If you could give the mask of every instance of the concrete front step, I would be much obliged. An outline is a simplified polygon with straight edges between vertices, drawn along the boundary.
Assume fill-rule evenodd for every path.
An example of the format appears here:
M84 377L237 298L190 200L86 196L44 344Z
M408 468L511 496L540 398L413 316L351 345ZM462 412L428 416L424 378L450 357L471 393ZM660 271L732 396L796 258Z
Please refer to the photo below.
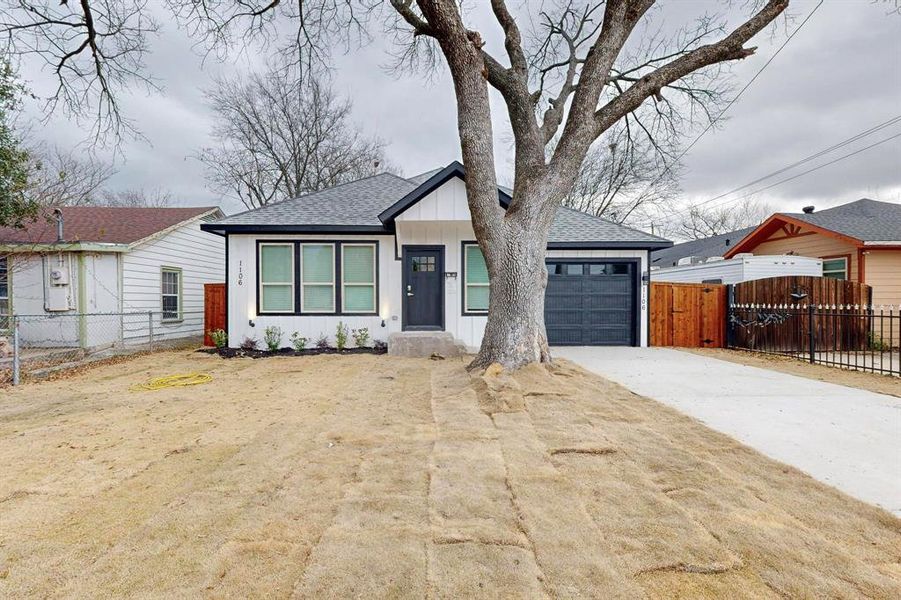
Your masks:
M426 331L422 332L402 332L389 335L388 342L388 354L393 356L414 357L428 357L434 354L438 354L445 357L456 357L466 353L466 348L461 342L457 341L451 333L440 331Z

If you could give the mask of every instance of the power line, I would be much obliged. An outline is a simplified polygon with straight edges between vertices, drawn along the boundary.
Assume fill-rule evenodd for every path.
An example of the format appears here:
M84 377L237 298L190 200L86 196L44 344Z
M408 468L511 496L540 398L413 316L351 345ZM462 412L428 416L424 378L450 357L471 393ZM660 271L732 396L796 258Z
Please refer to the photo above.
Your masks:
M693 205L695 207L703 205L733 194L737 192L762 182L829 153L841 148L901 121L901 114L881 124L859 133L830 147L826 148L786 166L729 191L721 194L703 202Z
M743 87L734 98L732 98L718 115L712 119L704 129L670 164L677 164L724 115L759 77L810 19L823 4L825 0L821 0L807 16L774 53L755 74ZM663 170L655 179L650 182L641 195L643 195L665 175L670 169L670 165L666 165Z
M764 187L752 191L736 199L731 199L725 202L711 206L711 208L718 208L726 205L735 200L743 200L753 195L772 188L841 161L888 142L894 139L901 137L901 133L896 134L849 153L817 166L792 176L783 179ZM694 205L687 210L689 210L707 203L718 198L716 198ZM673 216L686 211L680 211L670 216Z

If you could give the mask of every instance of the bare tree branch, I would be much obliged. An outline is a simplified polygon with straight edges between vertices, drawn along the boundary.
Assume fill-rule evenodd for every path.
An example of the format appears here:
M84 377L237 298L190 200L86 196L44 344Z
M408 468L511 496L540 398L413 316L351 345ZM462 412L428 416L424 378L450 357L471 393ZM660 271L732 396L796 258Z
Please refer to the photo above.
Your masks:
M197 157L207 166L207 176L212 189L237 199L250 209L389 169L383 154L384 143L379 139L366 137L356 129L351 120L351 102L336 97L328 86L312 78L300 88L274 71L264 75L253 75L246 79L220 80L207 94L211 107L218 118L213 134L218 142L216 146L202 150Z

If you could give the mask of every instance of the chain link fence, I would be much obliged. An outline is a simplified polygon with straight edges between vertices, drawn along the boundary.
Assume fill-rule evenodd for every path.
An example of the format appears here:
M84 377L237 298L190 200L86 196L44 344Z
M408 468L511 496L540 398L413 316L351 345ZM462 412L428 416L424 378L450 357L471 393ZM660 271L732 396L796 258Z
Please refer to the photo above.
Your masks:
M11 383L16 384L28 378L34 379L99 360L145 352L202 345L204 330L204 311L184 311L176 315L169 312L151 312L34 314L19 314L2 317L0 324L0 385Z

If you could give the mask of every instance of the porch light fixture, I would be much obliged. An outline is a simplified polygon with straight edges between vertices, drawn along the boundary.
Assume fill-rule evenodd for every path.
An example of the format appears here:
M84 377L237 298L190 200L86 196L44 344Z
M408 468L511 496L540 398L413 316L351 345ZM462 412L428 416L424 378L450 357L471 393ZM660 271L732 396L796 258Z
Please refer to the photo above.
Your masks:
M255 322L253 319L249 319L248 324L251 327L255 327Z

